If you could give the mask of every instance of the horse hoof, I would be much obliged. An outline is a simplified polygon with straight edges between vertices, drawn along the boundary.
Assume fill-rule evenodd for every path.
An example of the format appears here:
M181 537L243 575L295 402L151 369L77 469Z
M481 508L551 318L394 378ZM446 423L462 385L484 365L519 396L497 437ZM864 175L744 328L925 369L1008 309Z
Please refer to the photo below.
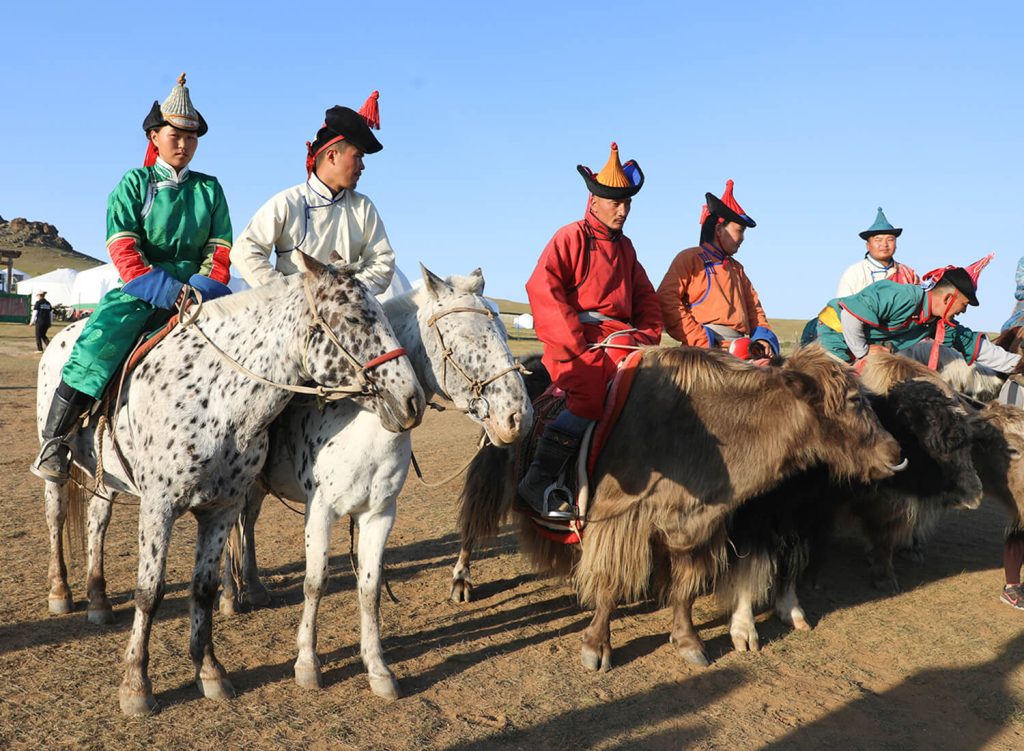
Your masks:
M131 694L121 693L119 697L120 708L123 714L127 716L148 716L153 715L159 712L160 708L152 694Z
M393 676L369 676L368 678L371 690L373 694L389 701L395 700L401 697L401 693L397 679Z
M710 662L702 650L693 648L688 649L680 649L679 652L682 658L687 662L698 667L708 667Z
M251 589L243 596L250 609L257 609L266 607L270 604L272 599L269 591L263 587Z
M811 625L801 616L795 616L792 621L792 626L795 630L808 632L812 630Z
M611 650L609 645L601 645L600 649L595 649L585 644L581 650L581 663L585 669L593 671L608 672L611 667Z
M196 682L200 692L205 698L218 701L230 699L235 697L235 692L231 683L225 678L215 678L207 679L199 678Z
M233 598L229 598L221 597L220 599L218 608L221 615L228 616L238 615L241 611L236 600Z
M114 618L112 609L109 605L105 607L89 608L87 612L87 618L90 623L97 625L108 625L114 623Z
M731 635L732 641L734 648L737 652L755 652L759 651L759 642L756 636L735 635ZM705 665L707 663L705 657Z
M457 579L452 582L450 598L454 603L469 603L472 598L472 586L469 580L463 579Z
M299 687L307 689L319 689L323 687L321 672L319 667L310 665L295 665L294 670L295 682Z
M69 597L64 598L53 598L48 600L48 610L51 615L65 615L74 611L74 601Z

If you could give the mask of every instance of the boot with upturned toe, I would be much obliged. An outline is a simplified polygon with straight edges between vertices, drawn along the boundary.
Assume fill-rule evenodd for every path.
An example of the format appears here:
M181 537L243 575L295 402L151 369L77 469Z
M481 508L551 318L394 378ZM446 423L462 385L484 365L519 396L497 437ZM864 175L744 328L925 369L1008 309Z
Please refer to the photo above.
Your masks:
M560 476L565 467L576 455L582 440L582 436L573 435L548 426L538 441L533 461L518 488L519 497L542 517L553 519L570 519L574 518L573 500L571 492L565 485L559 482Z
M31 472L42 479L61 485L65 484L69 478L71 455L69 439L92 400L90 396L69 387L62 382L55 392L41 436L42 446L36 459L30 467Z

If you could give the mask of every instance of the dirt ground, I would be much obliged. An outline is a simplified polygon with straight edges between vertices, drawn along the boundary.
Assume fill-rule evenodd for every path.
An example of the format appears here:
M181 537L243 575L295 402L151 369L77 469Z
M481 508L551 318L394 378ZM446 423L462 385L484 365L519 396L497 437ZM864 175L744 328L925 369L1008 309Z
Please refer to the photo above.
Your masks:
M345 524L337 529L331 562L333 579L319 618L326 687L311 693L292 682L295 632L301 613L303 567L301 518L269 499L257 529L262 570L275 600L269 609L215 621L215 646L239 695L220 704L199 697L188 655L187 594L195 526L188 517L177 524L168 565L168 591L153 630L150 669L162 714L146 719L125 719L117 707L122 655L132 617L136 509L117 505L108 542L107 579L116 619L111 627L92 626L85 619L83 565L71 571L78 611L58 618L47 615L47 547L41 483L26 471L36 447L33 413L36 357L28 326L0 324L0 722L0 748L226 749L231 748L390 749L803 749L1024 749L1024 615L1000 603L1002 514L994 505L949 516L928 544L925 564L898 563L904 593L886 597L870 587L859 541L842 537L823 577L825 590L802 592L803 604L817 627L810 633L792 633L764 614L759 620L763 649L754 655L733 653L722 613L712 598L700 599L694 615L715 662L703 670L682 663L667 641L669 613L646 602L627 606L613 623L614 667L608 674L586 673L579 663L579 639L589 619L563 581L536 578L526 567L509 532L478 554L474 568L475 600L461 607L448 601L450 571L459 547L454 514L459 483L431 491L409 477L387 555L389 580L400 603L383 602L384 647L406 695L388 704L370 694L358 654L358 619ZM428 479L452 473L472 453L476 431L465 417L432 413L414 435L414 446Z

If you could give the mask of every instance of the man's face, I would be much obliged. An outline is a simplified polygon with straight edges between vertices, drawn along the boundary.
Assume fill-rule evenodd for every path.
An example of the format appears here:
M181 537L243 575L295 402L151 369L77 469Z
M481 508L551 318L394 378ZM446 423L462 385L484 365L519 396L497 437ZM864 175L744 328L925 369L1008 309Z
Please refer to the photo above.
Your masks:
M603 198L596 196L591 196L591 210L595 217L611 230L616 231L621 231L629 214L631 205L631 198L622 199L620 200Z
M716 237L719 246L724 253L729 256L734 255L738 251L744 240L746 226L733 222L724 222L716 226Z
M180 171L190 163L196 151L198 142L198 136L195 132L182 130L170 125L164 125L160 129L150 132L150 137L161 159L177 171Z
M870 257L879 262L885 264L890 263L894 255L896 248L896 236L889 234L871 236L866 242L866 246Z
M949 322L955 317L966 310L969 304L967 297L960 290L948 290L937 298L933 300L932 309L932 314Z
M342 142L338 147L330 149L326 154L316 170L317 176L336 193L344 189L354 189L360 179L364 166L363 158L364 152L350 144Z

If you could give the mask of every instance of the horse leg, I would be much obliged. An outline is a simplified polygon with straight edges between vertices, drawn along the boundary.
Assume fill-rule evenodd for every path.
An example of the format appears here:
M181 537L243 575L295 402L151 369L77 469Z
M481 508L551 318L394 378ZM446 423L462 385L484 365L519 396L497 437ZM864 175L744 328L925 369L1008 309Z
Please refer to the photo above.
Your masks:
M90 622L100 625L113 623L112 607L107 595L104 571L104 550L105 538L112 512L112 495L110 501L98 494L94 494L90 500L88 514L88 571L87 582L88 604L87 617Z
M120 708L125 715L145 715L155 713L158 709L148 674L148 645L153 619L164 594L164 581L166 560L174 517L169 504L163 504L161 508L154 508L143 499L139 517L139 551L134 620L124 659L125 673L119 691Z
M326 590L328 578L328 563L331 528L334 520L332 508L314 498L307 508L305 536L306 568L304 583L304 606L302 619L297 634L297 659L294 665L295 683L304 688L322 688L321 665L316 653L317 636L316 623L320 602Z
M780 582L776 594L775 611L780 620L797 630L808 631L812 629L798 600L795 579L784 583Z
M191 622L190 655L195 666L197 687L205 698L221 700L234 697L235 693L225 670L214 655L212 635L212 622L213 606L218 586L218 570L224 545L232 524L237 517L241 503L225 508L196 514L198 525L196 541L196 555L191 590L190 610Z
M397 680L385 661L381 644L379 615L384 549L395 519L395 504L393 499L384 510L375 510L360 516L358 551L359 561L358 582L361 628L361 656L368 673L370 688L375 695L390 700L399 698L401 694Z
M450 599L455 603L467 603L471 601L472 595L472 589L470 565L470 559L473 548L473 539L464 538L457 562L453 569L450 593Z
M64 557L62 532L67 514L67 489L50 482L45 483L45 510L50 542L50 559L48 569L48 578L50 585L48 596L48 611L55 616L73 612L74 604L67 578L67 570Z
M609 590L602 589L597 592L595 614L583 635L581 653L581 660L583 667L589 670L607 672L611 667L610 621L617 608L613 593Z

